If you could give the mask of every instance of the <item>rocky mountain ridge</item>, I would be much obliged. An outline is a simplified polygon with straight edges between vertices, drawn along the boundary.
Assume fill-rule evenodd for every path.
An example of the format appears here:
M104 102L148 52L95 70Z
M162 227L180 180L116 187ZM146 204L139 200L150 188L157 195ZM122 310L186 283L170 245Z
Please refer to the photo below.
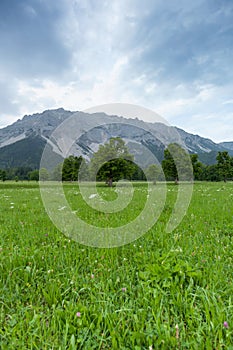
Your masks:
M72 146L70 153L76 155L81 155L89 160L98 148L100 144L104 144L109 138L118 136L124 139L135 159L139 160L144 168L153 161L150 156L145 156L138 145L144 145L157 158L159 163L163 158L163 152L165 147L172 142L177 142L183 144L190 153L197 153L200 159L203 163L210 164L214 163L218 151L226 150L233 156L233 143L228 142L218 144L209 139L188 133L180 128L173 127L160 123L148 123L136 118L127 118L116 116L110 116L103 113L95 113L91 114L82 112L71 112L60 108L53 110L49 110L31 115L27 115L14 123L0 130L0 168L20 166L28 166L34 168L38 168L45 143L49 143L54 153L62 159L64 156L59 145L61 140L52 138L50 136L56 128L71 117L75 117L76 122L75 127L80 130L80 137ZM97 126L92 128L95 123ZM69 138L69 129L67 135Z

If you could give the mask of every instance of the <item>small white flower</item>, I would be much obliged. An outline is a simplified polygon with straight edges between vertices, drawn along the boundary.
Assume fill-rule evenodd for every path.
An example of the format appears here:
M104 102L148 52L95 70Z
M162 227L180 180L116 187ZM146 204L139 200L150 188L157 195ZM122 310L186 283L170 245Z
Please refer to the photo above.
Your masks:
M57 209L60 211L65 209L67 207L65 206L62 207Z
M98 194L91 194L89 197L89 199L95 198L97 195Z

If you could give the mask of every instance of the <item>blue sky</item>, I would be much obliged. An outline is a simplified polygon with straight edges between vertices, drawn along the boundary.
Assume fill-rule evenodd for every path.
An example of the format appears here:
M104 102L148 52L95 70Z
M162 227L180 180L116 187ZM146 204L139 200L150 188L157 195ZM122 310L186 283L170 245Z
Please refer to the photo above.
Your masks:
M233 0L197 0L193 2L185 0L111 0L0 0L0 127L6 126L24 115L60 107L71 110L80 110L107 103L123 102L137 104L153 110L166 119L170 124L178 126L190 132L211 138L215 141L233 140Z

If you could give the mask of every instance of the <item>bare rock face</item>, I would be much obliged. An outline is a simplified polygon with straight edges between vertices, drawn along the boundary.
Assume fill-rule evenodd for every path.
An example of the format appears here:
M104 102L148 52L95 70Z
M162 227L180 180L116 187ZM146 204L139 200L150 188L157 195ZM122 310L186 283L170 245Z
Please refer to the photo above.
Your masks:
M22 120L19 120L14 123L13 124L2 129L0 129L0 148L12 144L16 142L24 139L28 137L33 136L39 135L40 136L49 137L53 130L62 122L72 114L72 112L66 111L62 108L59 109L43 111L43 113L39 113L31 115L25 115Z

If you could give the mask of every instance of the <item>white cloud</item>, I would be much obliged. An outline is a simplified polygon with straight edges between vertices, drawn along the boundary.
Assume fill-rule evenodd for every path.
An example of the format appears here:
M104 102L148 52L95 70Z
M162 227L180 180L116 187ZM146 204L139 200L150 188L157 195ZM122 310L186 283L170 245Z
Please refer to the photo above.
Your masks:
M168 6L161 0L142 2L138 0L124 0L102 1L62 0L56 3L61 15L55 18L52 10L55 2L42 0L39 3L49 9L53 23L48 28L48 45L55 41L54 51L42 45L36 56L36 62L32 59L28 72L24 72L26 55L20 55L23 65L18 64L15 74L5 60L0 60L0 75L4 74L3 81L13 81L14 89L7 87L0 109L0 126L8 124L18 117L51 108L63 107L70 110L82 110L96 105L114 102L134 103L152 109L160 114L171 123L187 130L218 139L228 138L232 129L231 111L233 86L231 77L232 53L229 43L230 31L232 25L230 7L223 2L221 6L201 0L187 5L187 1L174 1ZM40 10L25 0L24 11L28 17L38 19Z

